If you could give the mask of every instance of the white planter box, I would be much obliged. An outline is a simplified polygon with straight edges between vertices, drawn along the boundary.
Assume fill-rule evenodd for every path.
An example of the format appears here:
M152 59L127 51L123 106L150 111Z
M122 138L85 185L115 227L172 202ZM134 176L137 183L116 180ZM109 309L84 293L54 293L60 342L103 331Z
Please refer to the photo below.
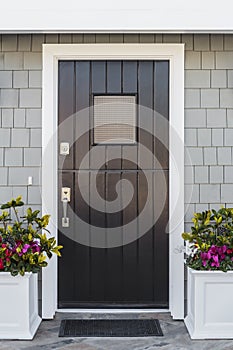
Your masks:
M0 339L32 339L41 322L41 319L38 315L38 289L37 274L30 273L26 273L24 277L20 276L13 277L9 272L0 272Z
M192 339L212 339L233 338L233 270L226 273L219 271L197 271L188 268L188 314L184 321Z

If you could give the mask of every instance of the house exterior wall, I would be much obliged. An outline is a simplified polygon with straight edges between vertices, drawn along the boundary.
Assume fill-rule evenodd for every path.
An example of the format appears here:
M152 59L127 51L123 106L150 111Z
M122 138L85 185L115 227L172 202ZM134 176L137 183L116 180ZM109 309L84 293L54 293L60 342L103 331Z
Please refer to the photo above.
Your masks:
M210 207L218 208L220 204L233 206L233 60L233 35L188 34L184 35L172 34L160 35L144 34L140 35L134 34L80 34L16 35L12 34L0 36L0 202L4 202L10 198L22 194L26 204L40 209L41 203L40 187L41 137L42 43L144 43L185 43L185 144L186 148L185 167L185 229L189 229L193 212L205 210ZM28 176L33 176L33 186L27 186Z
M41 98L42 84L41 80L42 60L42 43L119 43L126 42L185 43L185 143L191 159L186 156L185 165L185 200L187 207L185 222L189 223L193 212L201 210L211 206L217 207L221 204L233 205L233 157L232 153L233 141L233 35L185 35L171 34L163 35L109 34L39 35L34 35L1 35L0 40L0 132L0 201L3 202L14 196L22 194L27 204L37 207L41 205L40 188L41 140ZM33 186L27 186L27 176L33 176Z

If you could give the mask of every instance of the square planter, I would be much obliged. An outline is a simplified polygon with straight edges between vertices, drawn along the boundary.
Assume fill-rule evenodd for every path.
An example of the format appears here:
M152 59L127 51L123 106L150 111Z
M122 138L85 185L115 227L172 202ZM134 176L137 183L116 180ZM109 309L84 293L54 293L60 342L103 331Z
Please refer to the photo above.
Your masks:
M188 313L185 319L185 324L192 339L222 339L224 338L233 339L233 304L232 300L233 296L233 270L226 273L219 271L198 271L188 268Z
M0 324L0 339L32 339L34 336L40 324L41 319L38 315L38 287L37 274L30 273L26 273L25 276L19 276L13 277L9 272L0 272Z

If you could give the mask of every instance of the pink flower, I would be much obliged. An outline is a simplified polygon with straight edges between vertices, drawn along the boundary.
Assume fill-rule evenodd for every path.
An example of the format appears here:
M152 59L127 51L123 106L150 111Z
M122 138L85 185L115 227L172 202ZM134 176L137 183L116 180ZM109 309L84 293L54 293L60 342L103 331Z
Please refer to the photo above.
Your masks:
M208 260L210 264L210 266L215 267L219 267L220 265L220 261L221 261L225 260L226 256L225 253L229 252L228 251L227 245L219 246L212 245L207 252L201 252L200 256L202 260L202 265L206 267Z
M25 244L21 250L19 252L18 250L18 255L21 256L25 253L27 252L30 247L30 245L29 244ZM20 245L19 243L18 248Z
M212 256L213 262L212 261L211 266L219 267L220 263L219 265L218 255L214 255Z
M40 247L37 242L33 242L31 245L32 251L33 253L38 252L40 252Z
M30 247L30 245L29 244L25 244L22 249L22 253L26 253L27 251Z
M3 260L4 259L0 258L0 270L3 270L4 268Z
M8 249L6 249L5 253L6 257L8 257L12 255L11 251Z
M224 245L222 247L222 251L224 254L227 250L227 247L228 246Z

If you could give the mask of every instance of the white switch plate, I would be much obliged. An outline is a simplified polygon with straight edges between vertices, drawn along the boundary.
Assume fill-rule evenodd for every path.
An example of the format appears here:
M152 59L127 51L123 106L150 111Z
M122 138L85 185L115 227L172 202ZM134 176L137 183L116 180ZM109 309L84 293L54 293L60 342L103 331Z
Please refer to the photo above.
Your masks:
M60 145L60 155L69 155L69 143L67 142L61 142Z

